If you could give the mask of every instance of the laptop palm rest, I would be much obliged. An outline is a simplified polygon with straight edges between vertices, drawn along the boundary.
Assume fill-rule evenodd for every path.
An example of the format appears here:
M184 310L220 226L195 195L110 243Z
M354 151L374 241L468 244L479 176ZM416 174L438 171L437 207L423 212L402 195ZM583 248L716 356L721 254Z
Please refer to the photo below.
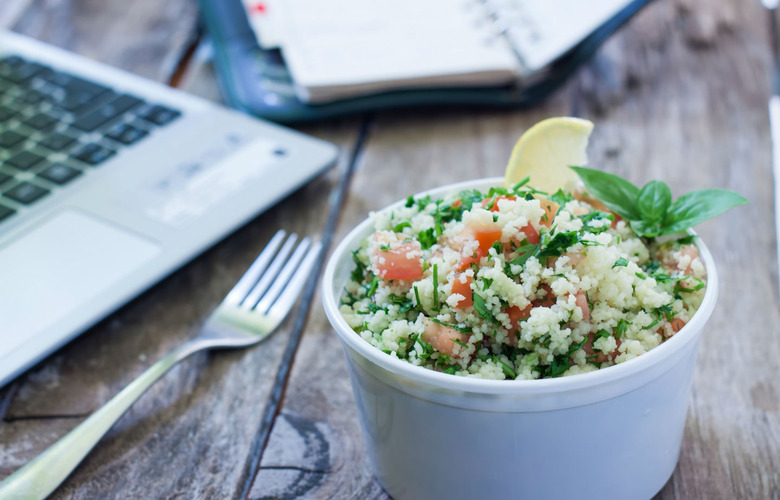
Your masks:
M71 313L98 296L160 253L160 246L154 242L80 211L66 209L0 250L0 357L18 348L27 341L66 318Z

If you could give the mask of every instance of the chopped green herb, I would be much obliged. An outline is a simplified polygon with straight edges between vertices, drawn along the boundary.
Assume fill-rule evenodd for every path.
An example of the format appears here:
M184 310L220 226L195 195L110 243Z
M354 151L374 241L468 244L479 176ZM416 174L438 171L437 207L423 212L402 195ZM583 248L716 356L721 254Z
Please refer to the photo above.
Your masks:
M561 189L560 189L548 198L549 200L556 203L562 207L570 201L574 200L574 197L569 193L565 192Z
M432 277L433 283L433 306L434 310L440 310L440 304L438 290L438 264L434 264L433 267Z
M576 244L579 240L577 231L572 231L568 232L557 232L546 244L543 244L541 249L538 254L538 258L553 257L557 257L563 255L572 245Z
M422 250L425 250L437 243L437 239L434 228L429 228L429 229L422 231L418 233L418 241L420 242Z
M378 287L380 279L381 278L375 277L374 277L370 283L369 282L366 294L367 297L372 297L376 291Z
M495 279L489 278L483 278L482 280L483 284L482 291L486 291L492 284L494 280Z
M465 343L457 339L454 339L453 337L452 341L457 344L464 348L468 348L468 344Z
M411 227L411 223L407 221L403 221L394 226L393 230L395 233L399 233L403 231L404 228Z
M516 379L516 374L513 369L499 358L493 354L492 358L494 362L498 363L501 367L505 375L511 379Z
M350 276L351 280L358 283L362 282L365 276L367 270L367 266L359 259L358 254L359 250L355 250L352 254L353 261L356 267L353 270Z
M621 257L613 264L612 268L619 267L625 267L628 265L628 261L625 258Z
M520 193L520 189L527 184L530 180L530 176L527 176L514 185L511 188L514 193L519 195Z
M500 324L496 319L488 308L484 299L480 294L474 293L473 296L474 303L474 307L480 317L496 325Z
M444 322L436 318L430 318L430 321L453 329L459 332L471 335L472 333L471 329L467 327L460 326L456 324Z
M705 287L705 283L700 279L696 277L691 276L690 278L692 278L698 282L693 288L683 287L680 280L675 284L674 293L692 293L702 289Z
M521 269L530 257L538 254L539 250L539 245L525 242L516 250L518 256L508 262L505 268L505 274L510 277L514 277L517 275L511 272L511 266L521 266Z
M621 318L618 323L614 330L613 334L616 339L620 339L627 331L628 327L631 323L626 320Z

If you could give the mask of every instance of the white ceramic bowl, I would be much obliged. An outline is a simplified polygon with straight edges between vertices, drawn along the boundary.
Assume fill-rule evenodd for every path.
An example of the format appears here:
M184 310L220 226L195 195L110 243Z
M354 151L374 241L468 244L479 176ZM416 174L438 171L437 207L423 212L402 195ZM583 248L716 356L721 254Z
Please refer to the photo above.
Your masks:
M473 379L445 374L409 364L371 346L349 327L338 311L340 297L353 266L351 254L373 230L369 219L357 226L336 248L327 266L323 281L324 308L344 347L371 464L380 483L395 500L581 499L608 500L650 499L662 488L673 472L678 458L698 343L705 324L714 309L718 286L717 272L708 249L699 242L700 255L709 274L703 303L689 323L677 334L653 350L628 362L585 374L553 379L504 381ZM480 189L502 185L503 179L493 178L451 185L423 193L437 199L470 187Z

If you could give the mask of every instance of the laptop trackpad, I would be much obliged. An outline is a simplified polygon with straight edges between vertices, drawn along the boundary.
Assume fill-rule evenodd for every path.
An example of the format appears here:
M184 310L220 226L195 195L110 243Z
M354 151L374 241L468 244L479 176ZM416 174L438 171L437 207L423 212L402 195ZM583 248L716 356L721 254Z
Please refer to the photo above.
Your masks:
M35 335L65 318L70 313L101 294L158 254L161 248L155 243L82 212L71 210L61 213L9 244L0 249L0 354L9 352Z

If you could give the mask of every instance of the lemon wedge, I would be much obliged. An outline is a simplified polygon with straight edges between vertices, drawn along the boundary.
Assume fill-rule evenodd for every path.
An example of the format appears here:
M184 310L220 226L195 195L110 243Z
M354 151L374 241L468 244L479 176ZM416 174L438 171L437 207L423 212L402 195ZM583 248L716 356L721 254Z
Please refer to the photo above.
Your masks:
M586 148L594 124L589 120L572 117L552 117L536 123L521 136L512 151L505 173L505 186L510 187L528 176L530 177L529 185L551 194L562 188L566 190L574 188L579 179L577 175L569 166L584 166L587 162Z

